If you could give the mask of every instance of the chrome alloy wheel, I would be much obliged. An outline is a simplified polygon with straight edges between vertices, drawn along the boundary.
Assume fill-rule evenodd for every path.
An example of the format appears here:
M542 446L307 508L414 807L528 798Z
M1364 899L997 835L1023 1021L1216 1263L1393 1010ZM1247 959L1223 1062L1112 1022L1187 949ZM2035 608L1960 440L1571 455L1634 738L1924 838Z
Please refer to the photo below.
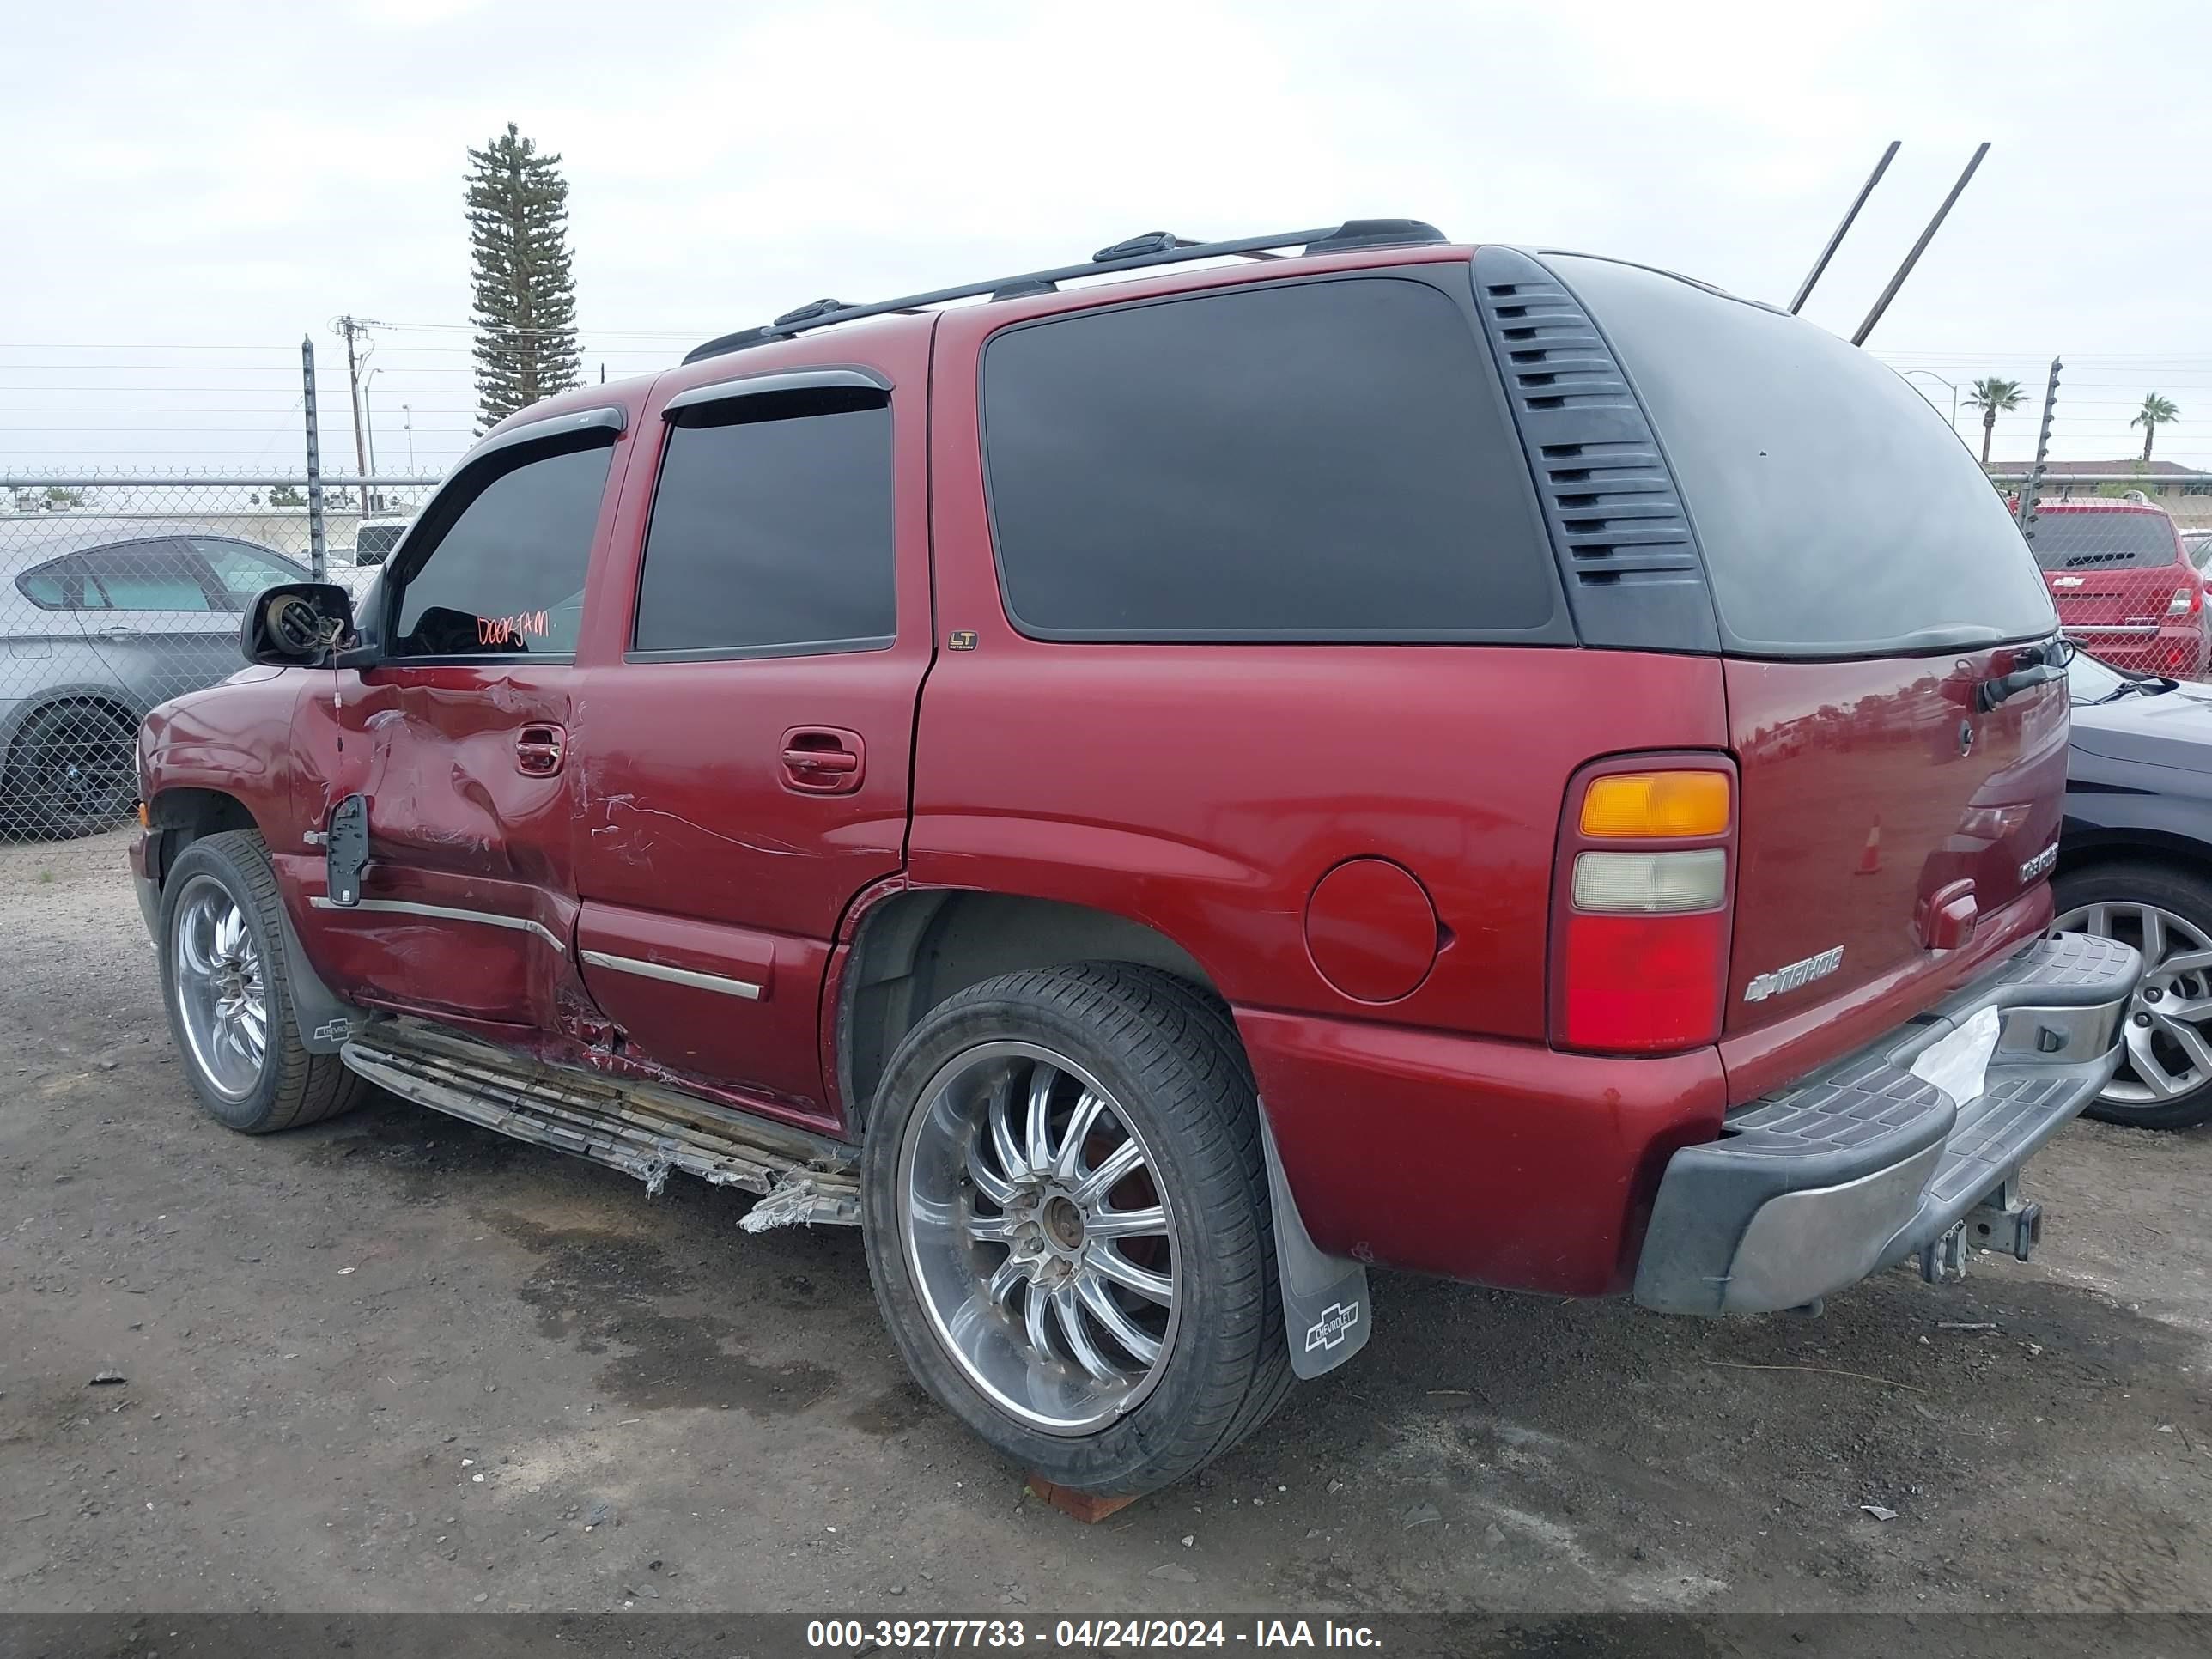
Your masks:
M2084 933L2126 942L2140 951L2145 965L2124 1019L2125 1056L2121 1067L2099 1098L2108 1105L2134 1107L2158 1104L2188 1094L2212 1080L2212 940L2187 919L2148 903L2111 902L2081 906L2056 918L2053 931Z
M1028 1427L1069 1437L1095 1431L1134 1408L1156 1385L1173 1350L1179 1316L1176 1216L1156 1178L1152 1152L1114 1097L1070 1058L1025 1041L983 1042L952 1058L928 1081L907 1125L899 1152L896 1197L902 1251L935 1338L996 1407Z
M267 1017L261 960L245 917L226 887L210 876L194 876L177 900L172 938L174 994L192 1057L210 1087L228 1100L240 1101L251 1094L260 1080L267 1051Z

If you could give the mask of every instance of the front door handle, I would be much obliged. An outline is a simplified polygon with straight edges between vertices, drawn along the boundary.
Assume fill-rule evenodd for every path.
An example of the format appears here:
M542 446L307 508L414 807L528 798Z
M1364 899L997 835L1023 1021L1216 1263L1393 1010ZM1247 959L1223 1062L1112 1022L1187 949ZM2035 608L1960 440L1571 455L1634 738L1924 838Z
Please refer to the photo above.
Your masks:
M138 636L140 630L134 627L125 624L110 624L97 630L103 638L119 640L135 638Z
M796 727L785 732L781 749L781 780L785 788L808 794L842 794L859 790L865 774L865 743L858 733L841 728Z
M565 757L566 731L560 726L549 723L534 723L522 727L517 735L515 744L517 770L532 777L549 777L560 774Z

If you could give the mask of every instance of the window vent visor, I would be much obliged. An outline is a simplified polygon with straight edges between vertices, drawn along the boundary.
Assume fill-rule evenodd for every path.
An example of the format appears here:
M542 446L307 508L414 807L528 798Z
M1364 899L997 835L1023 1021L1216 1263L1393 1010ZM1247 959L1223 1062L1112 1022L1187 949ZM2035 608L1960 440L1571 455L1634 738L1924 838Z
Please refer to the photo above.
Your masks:
M1708 653L1718 650L1717 630L1692 530L1649 422L1609 343L1576 297L1538 261L1516 249L1485 246L1471 261L1476 298L1584 644Z

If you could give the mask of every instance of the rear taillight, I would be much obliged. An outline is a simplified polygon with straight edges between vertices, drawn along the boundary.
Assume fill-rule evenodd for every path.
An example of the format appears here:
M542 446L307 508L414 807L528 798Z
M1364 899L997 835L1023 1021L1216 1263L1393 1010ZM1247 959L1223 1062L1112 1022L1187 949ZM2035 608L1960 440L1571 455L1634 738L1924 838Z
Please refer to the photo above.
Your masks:
M1639 767L1609 762L1601 774L1580 777L1572 788L1562 833L1553 1004L1554 1039L1564 1048L1627 1053L1676 1051L1715 1042L1720 1034L1729 949L1735 776L1731 770L1671 760L1669 764Z
M2185 572L2184 585L2175 591L2170 602L2168 614L2172 616L2197 615L2203 608L2204 590L2202 578L2193 571Z

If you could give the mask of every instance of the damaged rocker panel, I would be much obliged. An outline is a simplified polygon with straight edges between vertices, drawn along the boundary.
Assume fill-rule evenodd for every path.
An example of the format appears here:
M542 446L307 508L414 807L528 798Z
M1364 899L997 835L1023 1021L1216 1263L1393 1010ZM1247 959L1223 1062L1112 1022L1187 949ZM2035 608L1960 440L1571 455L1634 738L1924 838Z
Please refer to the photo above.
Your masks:
M657 1195L672 1170L763 1195L739 1223L749 1232L800 1222L859 1224L857 1153L830 1140L771 1124L662 1085L607 1079L523 1058L412 1018L378 1019L340 1051L347 1067L392 1094L514 1138L605 1164L641 1180Z

